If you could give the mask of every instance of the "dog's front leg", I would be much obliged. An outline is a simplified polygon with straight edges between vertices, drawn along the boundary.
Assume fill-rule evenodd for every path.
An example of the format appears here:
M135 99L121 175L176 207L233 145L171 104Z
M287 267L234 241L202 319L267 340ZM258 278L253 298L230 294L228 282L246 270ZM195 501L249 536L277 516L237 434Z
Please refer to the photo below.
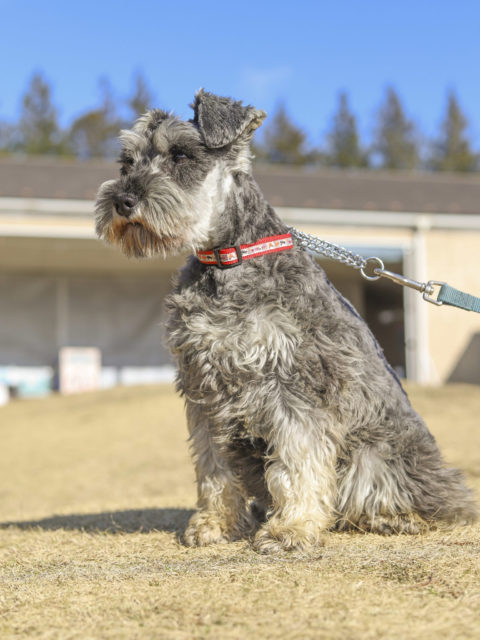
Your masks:
M305 552L313 550L324 543L323 534L333 524L336 486L336 443L328 435L328 429L311 424L295 424L286 429L277 429L274 433L272 452L266 469L265 478L267 486L272 498L272 506L267 520L255 536L254 548L261 553L271 553L294 550Z
M203 546L238 539L249 533L254 525L254 519L248 507L247 498L241 481L230 469L227 453L219 438L214 438L208 427L208 423L201 415L196 406L187 406L187 415L190 433L190 440L197 480L198 510L191 518L185 533L185 541L188 546Z

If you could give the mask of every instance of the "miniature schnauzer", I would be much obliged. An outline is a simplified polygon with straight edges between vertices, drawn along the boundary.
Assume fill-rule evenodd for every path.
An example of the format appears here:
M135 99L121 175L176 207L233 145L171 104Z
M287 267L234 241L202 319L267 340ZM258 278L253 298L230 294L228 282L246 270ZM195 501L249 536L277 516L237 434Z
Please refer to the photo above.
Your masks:
M323 542L323 531L351 529L381 533L417 533L432 525L472 522L476 514L475 502L457 470L446 468L434 438L413 408L369 329L349 303L332 287L324 272L303 248L296 246L286 226L265 199L251 174L250 140L266 115L263 111L201 90L195 97L193 119L185 122L162 110L153 110L140 117L131 129L120 134L122 145L120 178L102 184L96 202L96 231L103 240L118 245L127 256L143 257L193 251L169 299L168 342L178 362L177 388L184 395L198 487L198 510L192 517L184 536L188 545L208 545L254 535L253 546L260 552L313 549Z

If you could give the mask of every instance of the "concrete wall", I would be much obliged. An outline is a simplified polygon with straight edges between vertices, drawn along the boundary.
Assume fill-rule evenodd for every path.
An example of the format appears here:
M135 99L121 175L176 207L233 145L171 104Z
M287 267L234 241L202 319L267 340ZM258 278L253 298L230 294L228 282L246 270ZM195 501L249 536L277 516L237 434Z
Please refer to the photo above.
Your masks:
M429 349L431 356L431 378L433 382L451 381L480 383L480 314L460 310L444 305L440 309L432 306L428 309ZM426 234L426 246L429 271L432 279L446 280L451 286L473 295L480 296L480 231L432 230Z
M480 215L427 215L415 213L297 209L278 208L277 212L286 222L329 241L351 248L363 255L398 256L394 258L407 276L424 282L430 279L445 280L454 287L480 296ZM103 278L148 278L153 288L157 277L163 295L173 274L184 261L182 256L165 261L158 259L143 261L126 260L116 249L104 246L94 236L91 202L0 199L0 271L7 279L3 286L8 287L8 276ZM404 289L404 321L407 376L420 382L434 384L449 380L480 383L480 315L443 306L439 308L425 303L417 292ZM369 316L366 306L365 283L357 270L325 261L327 272L364 317ZM387 297L387 289L399 286L383 280L370 286Z

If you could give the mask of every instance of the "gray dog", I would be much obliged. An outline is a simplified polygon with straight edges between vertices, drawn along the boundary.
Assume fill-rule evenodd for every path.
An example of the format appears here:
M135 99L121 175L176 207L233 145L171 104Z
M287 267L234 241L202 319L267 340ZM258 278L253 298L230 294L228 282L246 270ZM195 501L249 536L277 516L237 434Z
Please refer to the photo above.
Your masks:
M476 514L475 504L458 471L446 468L433 436L415 411L365 323L335 289L312 258L292 241L286 226L267 203L252 176L249 141L267 114L240 102L200 91L193 104L194 118L188 122L156 109L139 118L132 130L122 131L121 178L102 184L96 201L96 227L98 235L130 256L168 255L185 250L193 252L169 298L168 342L178 362L177 388L184 395L198 486L198 508L184 535L188 545L204 545L231 540L255 533L254 546L260 552L313 549L322 543L322 533L333 527L381 533L417 533L432 525L472 522Z

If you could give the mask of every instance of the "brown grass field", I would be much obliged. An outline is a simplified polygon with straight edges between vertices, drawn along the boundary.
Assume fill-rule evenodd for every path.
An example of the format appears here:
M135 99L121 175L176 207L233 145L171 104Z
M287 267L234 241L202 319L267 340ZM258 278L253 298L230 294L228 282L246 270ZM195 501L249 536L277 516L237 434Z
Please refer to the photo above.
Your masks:
M98 393L15 402L0 409L0 638L123 639L254 638L321 639L480 638L480 525L417 537L330 533L326 547L313 559L287 554L275 557L256 555L246 541L200 549L184 548L180 537L196 501L193 473L188 454L182 403L169 386L116 389ZM408 387L412 402L427 420L449 463L461 467L478 494L480 487L480 387L453 386L431 389Z

